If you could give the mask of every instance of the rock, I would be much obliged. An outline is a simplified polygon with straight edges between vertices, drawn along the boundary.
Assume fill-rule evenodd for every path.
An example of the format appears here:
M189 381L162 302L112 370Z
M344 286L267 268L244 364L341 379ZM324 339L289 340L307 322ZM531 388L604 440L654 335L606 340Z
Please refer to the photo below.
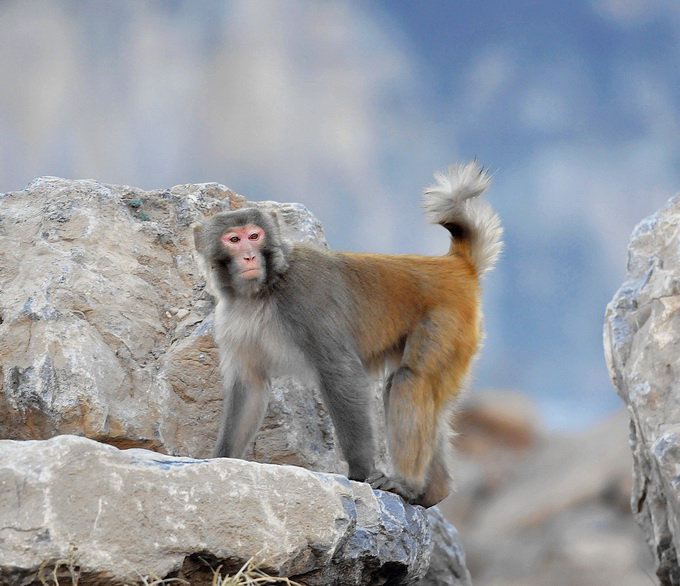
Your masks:
M527 454L535 452L544 432L537 407L530 398L516 391L473 391L464 396L456 413L453 427L456 431L453 472L455 487L454 493L440 505L448 518L456 519L458 523L464 521L472 514L481 514L475 510L489 495L497 496ZM475 522L471 530L476 529L479 523Z
M471 586L471 577L466 565L465 556L456 530L446 519L438 507L433 507L427 510L430 526L433 536L433 547L428 571L425 577L418 582L418 586Z
M246 456L248 460L265 463L297 465L312 470L342 474L347 475L348 467L337 448L330 417L317 391L292 380L284 379L276 379L272 387L271 397L266 416L251 449Z
M556 435L545 439L530 456L517 463L512 473L512 480L500 489L492 502L487 504L476 520L477 529L481 534L505 533L532 526L538 526L557 513L580 503L596 500L620 478L629 474L631 461L626 443L625 413L620 413L593 429L577 435Z
M486 391L475 391L465 396L456 412L454 428L458 434L456 443L459 449L466 453L486 456L498 446L520 452L535 446L537 434L541 432L540 416L537 407L528 397L517 392L507 391Z
M47 441L0 441L0 577L4 583L18 585L38 583L39 568L51 568L65 559L63 571L68 573L68 561L80 571L79 585L140 581L140 576L191 578L191 584L211 583L211 566L235 571L252 557L268 574L291 577L303 584L412 584L426 573L429 563L431 542L427 513L421 508L406 505L397 497L335 475L312 473L298 467L269 465L229 459L205 460L171 457L140 449L121 450L80 437L62 435Z
M680 311L680 196L676 196L662 209L639 224L633 232L628 252L627 278L606 309L604 333L605 356L614 387L626 404L630 415L630 440L634 464L634 482L631 503L635 517L657 559L657 575L662 585L680 585L680 566L677 558L680 545L680 489L678 485L678 470L680 463Z
M462 405L460 431L475 435L471 440L460 442L454 471L457 488L453 495L440 504L441 510L463 535L467 565L477 586L529 586L560 585L598 586L605 584L635 586L648 582L654 565L649 551L632 517L628 503L630 499L632 458L627 443L628 416L624 409L592 429L566 434L542 429L527 398L511 392L475 393ZM498 425L504 421L525 422L524 430L518 425ZM532 437L530 444L510 439ZM494 417L479 417L478 413L494 412ZM471 412L473 425L467 419Z
M211 453L216 436L222 397L217 354L212 334L213 299L204 291L204 284L194 260L190 225L205 214L253 204L277 214L287 238L326 246L319 222L300 204L253 203L218 184L184 185L165 190L146 192L132 188L46 177L33 181L24 191L0 195L0 437L12 439L45 439L58 434L78 434L122 448L142 447L173 455L204 457ZM271 462L296 464L323 471L344 471L334 446L329 417L316 415L319 402L314 390L278 380L268 417L251 457L266 459Z

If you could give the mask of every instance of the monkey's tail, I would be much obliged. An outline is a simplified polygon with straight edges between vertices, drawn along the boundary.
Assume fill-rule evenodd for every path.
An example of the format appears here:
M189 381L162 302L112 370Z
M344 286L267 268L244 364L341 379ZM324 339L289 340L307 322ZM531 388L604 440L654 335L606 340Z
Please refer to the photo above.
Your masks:
M429 222L441 225L448 229L452 237L450 254L461 251L461 245L467 245L467 251L480 276L493 268L502 248L501 238L503 231L498 216L487 202L478 197L488 189L491 179L488 171L478 166L477 160L464 165L451 165L445 173L435 173L437 184L423 190L423 206Z

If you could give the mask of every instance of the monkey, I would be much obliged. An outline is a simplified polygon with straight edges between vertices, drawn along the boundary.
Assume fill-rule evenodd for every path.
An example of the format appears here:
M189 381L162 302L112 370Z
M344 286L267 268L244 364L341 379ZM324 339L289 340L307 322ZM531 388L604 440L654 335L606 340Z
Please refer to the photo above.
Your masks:
M214 457L243 458L261 425L267 407L271 377L289 374L316 383L329 411L341 449L349 467L348 477L400 495L406 502L429 507L441 501L451 490L449 455L452 432L450 420L455 398L466 385L470 369L482 339L479 279L494 266L502 247L500 218L481 197L491 182L490 173L473 162L435 174L436 184L423 191L423 209L430 223L442 225L451 234L448 253L439 257L338 252L285 241L274 216L254 207L218 213L194 225L193 234L199 262L206 276L208 290L217 298L214 327L224 385L224 407ZM384 398L388 450L392 471L376 470L374 436L370 403L371 378L385 373Z

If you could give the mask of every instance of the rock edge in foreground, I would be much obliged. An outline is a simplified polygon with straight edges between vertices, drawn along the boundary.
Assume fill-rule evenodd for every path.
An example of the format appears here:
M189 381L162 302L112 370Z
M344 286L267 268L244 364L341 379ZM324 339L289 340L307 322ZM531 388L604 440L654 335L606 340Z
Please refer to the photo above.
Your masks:
M388 579L390 584L415 584L428 570L432 545L429 515L423 508L406 505L395 495L371 490L367 484L351 482L342 476L309 472L298 467L270 465L229 459L205 460L172 457L140 449L122 450L77 436L61 436L45 441L0 441L0 579L7 584L36 584L39 569L69 559L81 570L80 584L116 584L127 581L138 582L141 576L170 577L185 575L210 561L226 570L235 569L253 557L267 573L295 578L306 584L379 584ZM202 569L210 579L209 567Z

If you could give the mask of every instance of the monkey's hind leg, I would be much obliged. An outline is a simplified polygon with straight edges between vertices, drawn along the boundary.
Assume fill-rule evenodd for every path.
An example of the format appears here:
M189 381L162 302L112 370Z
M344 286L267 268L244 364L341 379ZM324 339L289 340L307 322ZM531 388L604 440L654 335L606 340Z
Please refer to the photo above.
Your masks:
M448 421L451 402L457 393L468 369L474 345L453 344L441 336L442 332L456 331L447 316L432 315L412 331L406 343L401 364L388 381L386 401L386 417L389 451L394 470L393 477L373 477L370 482L374 488L396 492L412 503L431 507L450 493L450 479L448 458L450 430Z
M436 405L430 389L425 378L408 366L402 365L392 375L386 403L386 419L389 451L395 473L393 477L371 477L371 483L374 488L395 492L410 502L417 502L418 496L424 491L427 474L434 456L437 433Z
M450 494L452 481L450 472L451 444L452 440L450 431L448 428L448 422L443 422L439 425L446 428L446 433L440 432L439 440L428 471L426 477L426 483L424 491L417 497L416 503L428 508L437 504Z
M259 429L265 414L269 398L269 383L261 379L254 384L248 385L238 378L226 386L221 424L217 442L213 453L213 457L243 458Z

